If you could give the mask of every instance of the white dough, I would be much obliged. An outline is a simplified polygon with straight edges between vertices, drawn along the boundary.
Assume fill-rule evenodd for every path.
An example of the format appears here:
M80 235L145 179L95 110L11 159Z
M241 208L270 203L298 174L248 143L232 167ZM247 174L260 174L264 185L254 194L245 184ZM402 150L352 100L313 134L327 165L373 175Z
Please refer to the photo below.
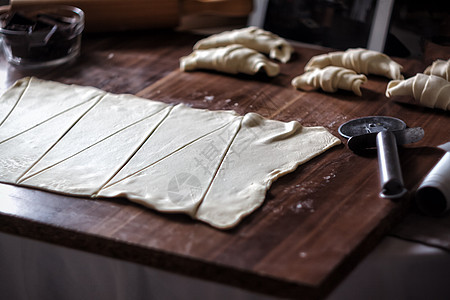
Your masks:
M341 142L322 127L303 127L296 121L287 123L265 119L253 112L242 117L231 111L212 111L190 108L183 105L173 106L128 95L114 95L90 87L72 86L29 78L18 82L0 98L0 107L7 107L8 111L0 128L0 181L77 196L104 197L122 197L160 211L183 213L221 229L232 227L262 204L266 193L273 181L284 174L293 171L295 167ZM47 99L44 112L41 105L42 99Z
M66 85L54 82L40 80L33 77L31 78L25 78L17 82L18 92L22 92L16 105L6 120L2 123L1 127L3 133L0 133L0 140L27 130L49 119L85 103L98 100L105 92L91 87L80 87L73 85ZM5 96L8 97L8 94L15 93L15 88L10 88ZM22 91L24 85L27 87ZM16 121L20 118L20 122Z
M160 118L151 118L151 120L145 120L162 111L163 117L170 111L163 111L168 105L160 102L150 101L142 101L142 99L131 95L114 95L105 93L104 97L66 134L45 158L37 163L24 177L27 177L61 162L62 160L73 157L92 147L105 145L114 139L113 135L120 134L121 131L136 131L140 124L138 123L143 123L149 126L153 123L159 124ZM150 134L151 126L148 130L144 126L143 137L146 131ZM111 145L116 148L121 146L120 139L118 145Z
M45 154L84 114L96 104L101 97L102 92L98 89L64 85L57 83L28 77L18 81L0 97L0 107L7 112L0 127L0 180L5 181L15 182Z
M243 74L253 75L263 70L267 75L272 77L278 75L280 70L279 66L277 64L270 61L263 55L253 50L237 44L227 46L202 50L196 50L191 54L180 59L180 69L183 71L191 71L199 69L203 69L214 70L226 73L232 74L245 73Z
M284 63L288 62L291 56L294 51L292 46L284 39L272 33L253 26L250 27L222 32L222 33L211 35L210 37L200 40L194 45L194 49L207 49L227 46L233 44L239 44L262 53L269 54L270 58L279 60Z
M29 80L25 79L26 80L20 80L15 82L13 86L4 93L0 98L0 127L8 116L13 110L17 104L20 98L28 85Z
M132 158L129 163L120 170L109 183L109 185L114 183L149 166L168 156L203 137L225 126L237 118L239 116L233 111L211 111L207 110L190 108L181 103L173 108L169 116L161 126L157 129ZM228 140L228 136L221 137Z
M116 172L128 161L147 138L169 113L171 107L167 107L158 112L118 130L114 129L111 133L104 138L99 140L84 148L83 139L78 139L78 133L85 132L90 128L93 133L97 122L87 116L83 119L65 136L59 142L53 149L26 174L21 179L19 183L25 185L38 187L43 189L86 196L90 196L96 192L113 177ZM77 146L75 141L81 141ZM123 102L124 107L128 102ZM106 119L102 117L99 121Z
M332 66L328 66L323 69L314 69L294 78L291 82L294 87L304 90L320 88L327 92L335 92L339 89L349 90L354 92L358 96L362 95L360 88L361 84L367 81L367 77L361 74L357 74L353 71L345 68Z
M448 81L450 81L450 59L446 61L444 60L438 59L425 69L424 74L429 75L433 75L441 77L447 80Z
M449 82L443 78L437 76L418 73L417 75L406 80L393 80L388 83L386 91L386 96L389 98L393 96L412 96L418 104L432 108L437 108L445 110L450 110L450 82Z
M104 188L98 195L108 197L125 196L131 200L162 211L171 212L183 212L195 217L195 213L211 183L232 140L239 129L242 117L238 117L226 126L205 136L168 156L133 175Z
M340 51L333 52L312 57L305 67L305 71L309 71L316 68L323 68L327 66L335 66L342 67L353 70L358 73L379 75L387 77L391 79L403 79L401 72L403 67L384 54L376 51L360 48L355 49L349 49L344 52Z
M16 183L24 173L28 170L46 154L86 111L90 109L95 102L87 102L74 108L45 121L38 125L15 135L8 133L12 126L6 132L0 126L0 136L8 136L9 138L0 140L0 181ZM18 117L17 122L21 121L20 115Z
M244 116L241 128L234 141L213 182L196 214L196 218L222 229L230 228L238 224L241 219L262 205L267 191L275 180L285 174L294 171L301 164L309 160L313 157L340 143L339 139L328 133L324 127L304 127L295 121L287 123L265 119L256 113L249 113Z

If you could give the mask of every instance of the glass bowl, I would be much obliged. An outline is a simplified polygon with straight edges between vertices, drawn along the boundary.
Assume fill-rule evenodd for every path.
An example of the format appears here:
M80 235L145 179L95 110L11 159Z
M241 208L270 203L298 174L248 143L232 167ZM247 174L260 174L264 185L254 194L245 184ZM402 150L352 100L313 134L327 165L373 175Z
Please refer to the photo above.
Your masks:
M80 54L81 37L84 27L84 14L82 10L78 8L70 6L57 5L48 7L34 8L7 12L0 15L0 35L2 39L2 46L7 61L14 65L25 68L34 68L55 66L70 61Z

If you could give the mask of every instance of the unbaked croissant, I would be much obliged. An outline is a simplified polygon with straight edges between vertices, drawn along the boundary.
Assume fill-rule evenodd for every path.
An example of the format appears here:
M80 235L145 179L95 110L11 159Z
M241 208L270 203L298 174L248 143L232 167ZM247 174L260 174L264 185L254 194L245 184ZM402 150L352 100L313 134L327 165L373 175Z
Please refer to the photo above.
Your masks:
M433 75L427 75L419 73L417 75L406 80L394 80L389 82L387 87L386 94L387 97L398 96L411 96L421 105L432 108L438 108L446 110L450 110L450 82L440 77Z
M357 74L352 70L340 67L333 66L329 66L322 69L314 69L294 78L290 83L295 87L304 90L321 88L327 92L335 92L339 89L349 90L354 92L356 95L361 96L362 94L359 86L367 80L366 76L361 74Z
M253 26L250 27L222 32L222 33L211 35L210 37L200 40L194 45L194 49L206 49L226 46L232 44L240 44L248 48L250 48L262 53L269 54L270 58L278 60L285 63L289 60L294 50L292 46L284 39L272 33Z
M431 75L433 75L441 77L447 80L448 81L450 81L450 59L446 61L444 60L439 59L435 61L434 61L431 66L429 66L425 69L424 74Z
M338 66L353 70L358 73L379 75L387 77L391 79L404 79L401 74L402 66L389 58L387 55L376 51L359 48L355 49L349 49L344 52L342 51L333 52L312 57L305 67L305 72L317 68L323 68L327 66Z
M190 71L198 69L208 69L233 74L241 73L253 75L260 71L265 71L268 76L275 76L279 74L279 68L278 64L271 62L268 58L252 49L247 48L241 45L234 44L229 46L202 50L196 50L191 54L180 59L180 69L183 71Z

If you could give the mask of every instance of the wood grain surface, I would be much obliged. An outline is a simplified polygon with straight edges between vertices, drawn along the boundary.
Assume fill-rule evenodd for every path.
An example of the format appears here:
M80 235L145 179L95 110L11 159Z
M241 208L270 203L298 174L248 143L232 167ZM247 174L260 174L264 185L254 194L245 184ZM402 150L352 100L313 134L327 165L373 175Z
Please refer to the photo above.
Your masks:
M378 166L376 156L357 156L350 151L342 137L343 144L317 157L275 182L267 194L264 205L235 228L227 231L220 231L182 215L162 214L121 199L103 199L95 200L63 196L4 184L0 184L0 230L6 232L155 267L178 273L232 285L268 294L297 298L321 298L331 291L393 225L397 223L408 209L412 192L396 202L379 197ZM84 38L82 54L76 63L52 69L35 71L21 71L8 66L3 60L0 66L2 91L17 78L30 75L49 80L93 86L115 93L129 93L168 103L186 103L194 107L213 109L233 109L239 113L256 112L266 117L284 121L296 120L306 126L324 126L337 137L339 125L353 118L372 115L384 115L402 118L409 127L420 126L426 131L423 141L401 148L399 152L406 188L413 191L420 181L442 155L435 147L449 140L450 117L448 113L389 100L384 94L388 79L368 75L369 81L362 86L362 98L341 90L334 94L296 91L290 84L292 78L302 73L304 65L312 56L328 50L297 45L294 61L281 66L281 74L275 78L226 75L202 71L183 73L178 70L178 58L190 53L192 45L201 37L169 31L154 31L105 35L91 35ZM404 66L405 78L424 70L425 65L419 61L395 59Z

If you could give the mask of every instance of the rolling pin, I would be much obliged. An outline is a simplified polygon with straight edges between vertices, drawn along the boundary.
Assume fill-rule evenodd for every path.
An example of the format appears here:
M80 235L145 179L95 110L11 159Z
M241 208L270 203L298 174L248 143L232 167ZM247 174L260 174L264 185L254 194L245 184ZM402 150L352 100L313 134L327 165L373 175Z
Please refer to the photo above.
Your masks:
M247 16L252 10L252 0L11 0L8 9L13 10L19 10L38 6L41 7L49 5L69 5L81 8L85 14L85 31L92 32L117 31L136 29L163 28L173 28L178 25L182 16L198 14L207 14L238 17Z

